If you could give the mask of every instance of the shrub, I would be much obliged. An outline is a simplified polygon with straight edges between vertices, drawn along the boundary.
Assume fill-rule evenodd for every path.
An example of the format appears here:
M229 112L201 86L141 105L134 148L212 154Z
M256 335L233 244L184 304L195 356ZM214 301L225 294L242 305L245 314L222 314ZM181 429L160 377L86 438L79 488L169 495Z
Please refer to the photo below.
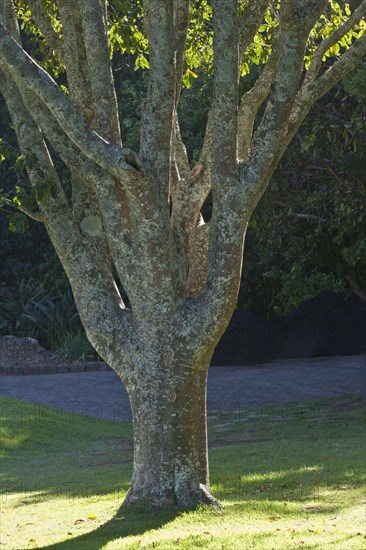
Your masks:
M57 297L37 288L32 279L23 279L18 287L4 287L0 289L0 334L7 334L17 336L27 336L35 338L46 348L53 350L62 346L66 336L81 330L81 324L70 288Z
M308 275L304 275L300 269L293 269L291 272L282 276L283 285L277 295L278 307L283 315L288 315L305 301L310 299L324 291L342 292L346 291L345 283L341 280L336 278L333 274L314 271Z
M99 356L90 343L87 339L84 331L80 330L78 332L67 334L65 336L62 345L56 352L54 356L59 359L80 360L86 361L87 360L98 360Z

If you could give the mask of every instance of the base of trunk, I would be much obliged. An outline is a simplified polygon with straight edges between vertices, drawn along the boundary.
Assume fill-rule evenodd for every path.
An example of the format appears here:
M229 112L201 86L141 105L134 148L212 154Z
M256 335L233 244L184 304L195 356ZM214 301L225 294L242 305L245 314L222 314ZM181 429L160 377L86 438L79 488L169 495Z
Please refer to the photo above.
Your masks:
M172 352L167 362L165 348L162 344L162 351L144 367L143 376L138 376L126 386L129 394L133 421L134 443L134 463L132 485L123 506L135 505L157 509L173 507L184 508L194 508L198 503L220 506L217 500L209 492L206 398L206 388L208 364L196 366L196 357Z
M130 489L123 503L123 507L134 507L152 510L160 510L174 507L188 509L194 508L200 504L204 504L214 506L221 509L223 508L222 504L211 494L205 485L200 484L185 491L169 490L162 491L158 488L154 488L149 490L140 490Z

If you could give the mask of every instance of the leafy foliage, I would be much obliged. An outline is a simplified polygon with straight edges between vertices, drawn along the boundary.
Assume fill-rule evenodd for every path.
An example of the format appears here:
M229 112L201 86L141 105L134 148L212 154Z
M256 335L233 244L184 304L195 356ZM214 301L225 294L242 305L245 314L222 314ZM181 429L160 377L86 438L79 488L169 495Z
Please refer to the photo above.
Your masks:
M47 43L43 35L34 22L31 12L25 0L16 0L15 4L17 16L20 23L20 27L24 40L25 46L32 52L32 56L36 59L38 63L56 79L65 73L65 68L56 53ZM62 39L62 26L59 16L57 4L51 0L42 0L42 6L45 10L46 15L49 19L56 34Z
M98 356L86 337L85 332L80 329L75 332L65 334L63 340L62 344L57 350L54 355L55 357L60 359L77 360L87 361L88 360L97 360Z
M308 298L322 290L340 291L347 286L346 278L352 269L361 288L366 280L365 197L366 182L364 167L364 153L366 142L365 114L366 105L362 83L366 73L366 66L362 65L349 80L327 95L312 111L285 155L257 209L252 219L247 239L247 254L239 303L253 311L270 316L283 316L298 305L299 300Z
M325 39L344 23L348 18L351 13L350 4L347 2L337 2L330 0L327 7L327 11L321 16L318 22L311 31L309 39L308 48L305 58L305 68L309 67L314 51L318 44L320 39ZM324 53L323 62L328 58L334 57L338 58L354 41L362 35L366 28L365 21L361 20L359 24L353 29L347 33L337 42L333 45Z
M42 345L50 349L56 349L63 346L66 335L81 329L79 318L72 295L69 289L59 296L53 296L43 290L39 290L32 279L21 281L19 287L11 287L7 286L0 289L0 333L18 336L28 336L38 339Z
M310 299L323 291L332 290L336 292L345 292L345 283L341 280L331 273L325 273L318 271L313 271L308 275L304 275L303 271L296 265L291 272L283 274L281 282L281 288L276 297L277 307L283 315L289 314L298 307L305 301Z
M134 69L149 69L148 52L148 42L144 32L142 16L143 18L142 3L140 0L135 1L117 0L110 3L109 37L111 48L111 60L116 52L118 52L134 58Z
M212 80L204 74L195 80L192 85L182 90L181 98L179 106L179 112L181 135L186 146L189 160L194 164L198 160L203 142L210 102L212 95Z
M145 96L147 85L146 73L143 71L136 72L134 65L135 56L131 55L117 53L114 58L113 62L115 83L118 102L121 130L123 143L127 146L135 150L139 150L141 108L142 102Z

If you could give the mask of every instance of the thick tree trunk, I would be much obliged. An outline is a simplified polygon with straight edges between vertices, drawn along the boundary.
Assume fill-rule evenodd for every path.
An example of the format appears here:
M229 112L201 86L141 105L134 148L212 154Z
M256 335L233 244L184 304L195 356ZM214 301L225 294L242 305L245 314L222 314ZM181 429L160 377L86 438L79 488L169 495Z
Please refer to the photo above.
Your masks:
M191 508L200 502L219 504L209 492L206 399L206 388L208 364L199 366L187 363L187 352L182 362L176 359L162 368L161 363L135 377L133 383L129 382L127 386L132 409L134 436L134 463L132 485L124 504L144 503L153 508L159 508L174 505Z

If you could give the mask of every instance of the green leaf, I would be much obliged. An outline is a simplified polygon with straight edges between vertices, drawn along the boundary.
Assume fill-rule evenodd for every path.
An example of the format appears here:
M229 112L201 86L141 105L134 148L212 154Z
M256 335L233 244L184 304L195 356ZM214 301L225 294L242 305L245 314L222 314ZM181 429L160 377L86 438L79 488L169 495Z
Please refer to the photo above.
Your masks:
M135 61L135 70L139 69L140 68L145 69L149 69L149 63L145 56L143 54L139 54L141 55L138 55Z
M9 231L15 233L24 234L29 225L28 219L27 218L24 214L20 213L15 213L17 214L13 214L9 215L8 220L8 225Z

